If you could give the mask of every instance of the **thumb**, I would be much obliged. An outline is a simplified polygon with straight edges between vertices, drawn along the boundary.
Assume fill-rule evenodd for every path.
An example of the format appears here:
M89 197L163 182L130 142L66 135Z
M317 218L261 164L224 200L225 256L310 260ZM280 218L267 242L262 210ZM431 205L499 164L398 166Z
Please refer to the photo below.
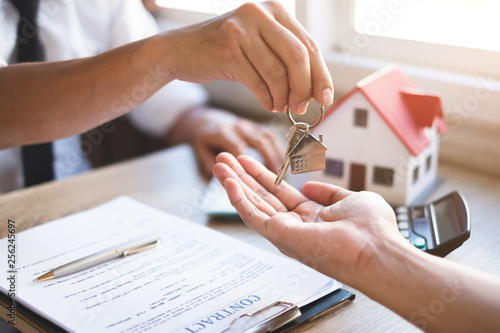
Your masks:
M310 181L305 183L302 189L302 193L309 199L319 203L325 206L333 204L344 199L348 196L354 193L341 187L321 182Z

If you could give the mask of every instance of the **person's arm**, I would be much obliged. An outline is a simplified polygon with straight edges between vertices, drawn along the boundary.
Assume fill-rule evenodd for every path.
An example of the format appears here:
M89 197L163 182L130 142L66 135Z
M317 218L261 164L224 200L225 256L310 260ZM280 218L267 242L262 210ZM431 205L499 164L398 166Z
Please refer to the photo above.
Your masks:
M12 146L47 141L82 132L123 114L144 101L162 86L174 79L201 83L219 79L240 81L255 94L265 109L283 111L288 103L294 112L304 112L311 96L324 105L333 103L333 89L332 80L316 44L299 23L289 15L279 2L270 1L260 4L249 3L225 15L191 26L162 33L153 37L124 46L91 58L60 62L13 65L0 69L0 149Z
M408 245L402 246L393 242L388 242L377 251L378 260L373 262L370 271L363 274L366 281L358 282L358 285L363 285L361 291L371 298L384 305L423 330L437 332L497 332L500 326L500 281L496 278L448 260L427 254Z
M48 141L83 132L122 115L145 100L161 87L172 80L172 76L158 65L150 65L159 63L159 43L153 38L130 44L90 58L58 62L18 64L0 68L0 149L11 146Z
M225 187L231 201L246 224L268 239L284 253L323 273L352 286L426 331L445 332L469 331L496 332L500 326L500 281L482 273L441 258L430 255L414 248L399 234L393 210L378 194L367 192L353 192L325 183L309 182L304 185L301 193L284 182L278 186L273 185L276 175L245 155L236 159L227 153L219 155L213 172Z

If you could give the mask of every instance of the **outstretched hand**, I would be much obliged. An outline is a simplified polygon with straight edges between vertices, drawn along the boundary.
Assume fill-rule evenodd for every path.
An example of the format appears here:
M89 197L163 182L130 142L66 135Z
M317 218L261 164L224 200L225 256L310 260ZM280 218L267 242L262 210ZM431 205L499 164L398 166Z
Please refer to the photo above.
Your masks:
M231 202L246 224L273 243L279 250L313 268L340 281L354 285L360 269L365 269L367 265L375 264L378 246L387 246L389 241L406 242L398 233L393 209L378 195L370 192L352 192L336 186L317 182L308 182L303 186L302 193L284 182L278 186L274 186L275 175L258 162L245 155L236 158L227 153L221 153L213 170L215 175L224 186Z

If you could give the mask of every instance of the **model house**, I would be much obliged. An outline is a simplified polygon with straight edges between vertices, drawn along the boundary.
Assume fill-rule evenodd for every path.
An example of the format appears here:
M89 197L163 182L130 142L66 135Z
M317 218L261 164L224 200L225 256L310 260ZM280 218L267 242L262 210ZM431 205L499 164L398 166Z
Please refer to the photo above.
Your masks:
M313 179L332 183L356 191L366 190L379 193L390 203L394 205L412 204L421 199L436 184L440 134L448 129L444 121L440 97L434 93L417 89L397 66L391 65L362 80L346 95L327 112L317 131L323 134L324 142L328 149L326 153L326 170L312 174Z

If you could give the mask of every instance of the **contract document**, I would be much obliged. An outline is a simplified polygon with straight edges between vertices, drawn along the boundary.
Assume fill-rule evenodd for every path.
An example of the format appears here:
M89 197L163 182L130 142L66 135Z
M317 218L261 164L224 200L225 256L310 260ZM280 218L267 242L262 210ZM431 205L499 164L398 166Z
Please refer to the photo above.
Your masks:
M100 206L17 233L16 292L16 301L66 330L77 332L167 332L201 333L218 332L228 326L231 321L242 314L256 311L276 301L286 301L300 306L319 298L341 287L340 283L325 276L292 259L262 250L216 231L155 209L128 197L120 197ZM35 278L56 267L122 243L153 234L161 236L161 244L156 248L122 258L118 258L78 272L47 281L33 282ZM9 280L1 279L0 289L7 294ZM0 240L0 248L7 249L7 238ZM2 261L3 273L11 269Z

